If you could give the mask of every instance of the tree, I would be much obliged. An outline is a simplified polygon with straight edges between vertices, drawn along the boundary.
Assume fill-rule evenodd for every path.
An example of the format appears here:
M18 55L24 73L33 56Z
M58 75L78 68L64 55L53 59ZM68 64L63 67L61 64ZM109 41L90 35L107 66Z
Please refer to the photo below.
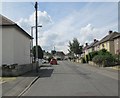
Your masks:
M38 45L38 59L43 59L43 52L42 48ZM32 50L34 58L34 62L36 58L36 46L34 46Z
M77 57L78 54L82 54L82 50L83 46L80 46L80 44L77 39L78 38L74 38L72 42L70 40L69 43L69 50L68 48L69 53L74 53Z

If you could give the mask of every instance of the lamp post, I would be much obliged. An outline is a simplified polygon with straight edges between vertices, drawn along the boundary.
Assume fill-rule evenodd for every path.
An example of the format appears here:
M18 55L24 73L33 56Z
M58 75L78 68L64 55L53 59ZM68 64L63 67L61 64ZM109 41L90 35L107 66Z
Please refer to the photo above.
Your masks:
M37 38L38 34L37 33L38 33L37 26L38 25L37 22L38 22L37 19L37 14L38 4L39 3L35 2L35 11L36 13L35 18L35 22L36 32L36 72L38 72L38 64L39 66L38 57L38 39Z
M31 29L31 35L33 38L33 28L35 28L37 26L32 26ZM32 38L31 47L31 51L33 47L33 40ZM38 25L37 27L43 27L42 26L42 25ZM33 61L33 53L32 55L32 63Z

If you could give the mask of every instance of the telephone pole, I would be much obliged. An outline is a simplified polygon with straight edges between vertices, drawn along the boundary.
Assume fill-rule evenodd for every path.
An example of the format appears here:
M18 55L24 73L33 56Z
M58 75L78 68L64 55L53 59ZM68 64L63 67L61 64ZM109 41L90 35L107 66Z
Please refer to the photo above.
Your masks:
M35 21L36 33L36 72L38 72L39 61L38 60L38 30L37 29L38 25L37 21L38 21L37 17L38 18L37 16L38 4L39 3L35 2L35 10L36 14L35 17L36 15Z

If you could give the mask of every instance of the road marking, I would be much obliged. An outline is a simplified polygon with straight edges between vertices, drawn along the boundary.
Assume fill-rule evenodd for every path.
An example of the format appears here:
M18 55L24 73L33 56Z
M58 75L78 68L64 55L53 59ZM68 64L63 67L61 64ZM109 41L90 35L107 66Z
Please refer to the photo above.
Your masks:
M1 82L0 80L0 85L6 82L7 81L3 81Z
M3 83L11 81L16 80L16 77L0 77L0 84L4 84Z

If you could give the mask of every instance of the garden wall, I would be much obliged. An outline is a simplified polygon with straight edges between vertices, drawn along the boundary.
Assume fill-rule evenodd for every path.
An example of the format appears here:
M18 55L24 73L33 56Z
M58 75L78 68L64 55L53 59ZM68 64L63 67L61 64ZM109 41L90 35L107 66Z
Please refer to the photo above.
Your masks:
M2 68L2 76L19 76L24 74L28 72L36 69L36 65L34 64L28 64L24 65L16 65L12 67L14 68Z

